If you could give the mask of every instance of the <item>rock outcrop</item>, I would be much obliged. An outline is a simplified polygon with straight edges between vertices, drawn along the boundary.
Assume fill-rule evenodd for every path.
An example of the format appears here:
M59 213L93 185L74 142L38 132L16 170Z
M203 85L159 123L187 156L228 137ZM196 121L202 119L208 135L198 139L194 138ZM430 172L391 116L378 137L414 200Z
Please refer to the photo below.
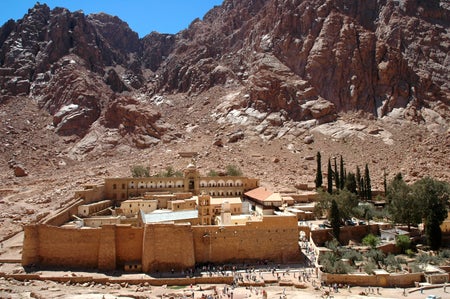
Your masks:
M381 118L402 107L402 117L418 122L442 119L444 123L449 121L450 78L448 52L450 41L450 5L444 1L397 0L360 0L351 2L344 0L225 0L222 5L212 9L203 18L194 20L187 29L173 35L153 32L141 39L119 18L103 14L85 15L82 11L71 12L63 8L50 10L48 6L37 4L22 20L6 22L0 29L0 104L4 99L20 95L35 97L43 108L53 115L53 124L57 133L64 136L73 135L84 137L96 120L111 126L109 115L117 113L127 125L130 113L136 122L152 123L157 119L151 112L148 118L144 114L155 109L151 101L139 103L142 109L128 110L113 102L124 95L130 98L150 98L154 95L183 93L193 98L215 88L221 88L230 94L238 91L237 106L230 106L222 115L239 112L243 118L248 112L261 115L277 115L282 121L274 126L280 126L286 121L298 122L316 120L316 124L334 121L340 111L364 111ZM163 130L149 129L141 134L160 139ZM258 131L263 131L272 122L262 119L268 123L255 122ZM432 117L423 109L430 109L439 115Z

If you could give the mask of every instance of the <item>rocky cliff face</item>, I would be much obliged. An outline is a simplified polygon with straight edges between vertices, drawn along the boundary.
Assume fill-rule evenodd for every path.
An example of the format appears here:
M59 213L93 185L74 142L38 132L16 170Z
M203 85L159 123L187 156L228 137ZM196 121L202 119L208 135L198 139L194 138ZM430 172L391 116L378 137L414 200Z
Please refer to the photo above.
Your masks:
M227 80L238 80L249 93L248 104L260 108L286 111L292 119L303 120L302 105L312 99L320 97L333 104L338 111L363 110L381 117L396 108L411 106L415 107L447 105L450 95L448 70L450 65L448 55L450 14L448 5L441 1L366 1L331 1L315 0L307 1L228 1L205 16L204 21L193 22L189 29L178 35L178 47L162 70L163 79L159 84L168 89L182 92L204 90L215 84L222 84ZM222 78L218 79L215 70L222 69Z
M212 111L223 116L238 111L242 116L254 111L286 121L305 121L316 120L316 124L334 121L340 111L364 111L379 117L387 115L397 108L404 108L402 116L417 121L426 121L421 108L429 108L437 113L440 119L449 120L450 77L450 60L448 54L450 43L450 5L444 1L401 0L336 0L225 0L222 6L216 7L206 14L203 20L194 20L187 29L175 35L152 33L141 39L120 19L103 14L89 15L60 8L51 11L46 5L35 5L22 20L8 22L0 28L0 82L1 102L18 95L34 97L54 118L53 124L58 134L85 137L94 122L109 123L104 117L111 114L105 112L118 97L146 99L167 94L182 93L194 98L215 88L229 89L228 103ZM154 138L162 137L159 133L143 129L138 131Z

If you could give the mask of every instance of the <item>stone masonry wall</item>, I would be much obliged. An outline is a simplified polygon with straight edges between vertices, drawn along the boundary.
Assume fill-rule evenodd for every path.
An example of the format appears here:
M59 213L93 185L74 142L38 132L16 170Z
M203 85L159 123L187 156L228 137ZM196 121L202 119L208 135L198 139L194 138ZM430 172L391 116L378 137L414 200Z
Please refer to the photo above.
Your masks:
M298 242L298 231L297 222L295 217L274 217L266 216L263 221L248 222L247 225L227 226L218 227L216 226L198 226L194 227L195 258L197 263L220 263L262 261L268 260L281 263L292 262L297 262L301 260Z
M169 271L172 269L179 271L194 267L195 263L193 239L192 228L190 224L153 224L151 225L146 225L144 229L143 254L142 259L142 268L144 272Z
M270 261L281 263L300 262L301 258L298 242L299 233L295 216L266 216L263 221L250 222L245 225L219 226L192 226L188 224L157 224L147 225L143 228L138 228L127 225L105 225L101 228L79 229L55 227L41 224L26 226L22 262L24 266L35 264L47 267L63 267L69 269L97 269L104 271L123 269L126 264L142 265L143 272L169 271L173 269L179 271L194 267L196 263L214 263L218 264L235 262Z
M125 264L130 263L139 263L140 265L142 259L143 241L144 232L143 228L138 228L127 225L117 225L116 228L116 241L115 245L116 251L116 265L118 269L123 270Z
M379 230L381 227L377 224L368 226L366 225L353 226L341 227L340 231L339 240L342 244L348 244L350 240L361 241L367 234L371 233L375 235L379 235ZM323 229L311 231L311 237L314 242L317 246L323 246L325 242L331 239L332 229Z
M81 268L94 269L98 268L98 259L99 247L101 236L101 229L67 229L50 226L38 226L39 242L39 259L41 264L52 267Z

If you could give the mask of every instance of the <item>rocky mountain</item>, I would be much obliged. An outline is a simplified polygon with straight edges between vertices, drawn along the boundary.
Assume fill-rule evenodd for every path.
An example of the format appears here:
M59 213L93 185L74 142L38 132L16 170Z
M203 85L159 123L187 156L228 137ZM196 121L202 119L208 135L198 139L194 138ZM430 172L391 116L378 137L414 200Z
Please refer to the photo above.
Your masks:
M175 35L152 33L141 39L120 19L104 14L84 15L81 11L71 12L62 8L51 10L45 5L36 5L19 22L9 21L0 29L0 86L3 99L18 95L30 96L38 100L40 106L55 116L54 126L59 134L84 136L97 119L110 115L105 113L109 102L125 93L127 97L136 98L136 92L151 97L158 94L183 93L194 96L217 86L230 86L235 91L220 112L227 114L237 107L243 114L247 108L264 113L278 112L282 119L298 121L317 120L319 124L334 121L340 111L364 111L381 118L397 108L406 108L404 116L415 121L426 121L427 115L421 113L423 108L431 108L447 121L450 94L448 49L450 44L449 29L449 5L445 1L393 0L382 1L262 0L227 1L207 13L202 20L194 20L189 28ZM149 135L158 139L160 132Z
M153 32L140 39L120 18L102 14L85 15L82 11L71 12L63 8L50 9L45 5L36 4L22 19L5 23L0 29L0 214L1 238L21 229L21 225L40 219L69 202L74 190L86 183L100 182L103 176L129 176L130 165L142 164L149 167L153 175L168 166L182 170L189 162L177 154L182 151L198 151L197 165L202 172L224 169L226 165L237 165L248 175L260 178L263 185L279 190L291 190L314 180L317 150L322 153L323 161L343 155L348 171L369 163L373 188L381 188L384 174L390 178L400 171L408 183L427 175L450 182L450 102L450 3L442 0L226 0L200 19L194 20L187 29L173 35Z

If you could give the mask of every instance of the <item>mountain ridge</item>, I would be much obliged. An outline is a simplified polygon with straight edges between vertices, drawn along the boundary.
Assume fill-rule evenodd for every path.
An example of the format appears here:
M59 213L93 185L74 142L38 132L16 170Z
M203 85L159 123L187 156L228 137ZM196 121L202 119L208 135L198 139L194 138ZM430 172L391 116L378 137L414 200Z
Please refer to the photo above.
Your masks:
M324 170L326 158L344 157L346 170L354 172L357 166L369 165L373 188L382 189L384 174L391 178L400 171L408 184L427 175L450 182L450 120L450 60L447 51L450 46L449 5L445 1L395 0L346 1L306 0L227 0L177 34L151 33L141 39L119 18L101 14L89 15L60 8L51 10L45 5L35 5L22 20L6 22L0 29L0 146L0 207L2 211L0 236L5 236L65 205L81 185L101 182L103 177L129 176L131 165L144 165L155 175L168 166L180 171L190 162L179 156L179 152L197 152L197 166L203 174L211 170L224 170L227 165L236 165L248 176L260 178L262 185L277 190L296 192L300 185L314 182L317 152L321 152Z

